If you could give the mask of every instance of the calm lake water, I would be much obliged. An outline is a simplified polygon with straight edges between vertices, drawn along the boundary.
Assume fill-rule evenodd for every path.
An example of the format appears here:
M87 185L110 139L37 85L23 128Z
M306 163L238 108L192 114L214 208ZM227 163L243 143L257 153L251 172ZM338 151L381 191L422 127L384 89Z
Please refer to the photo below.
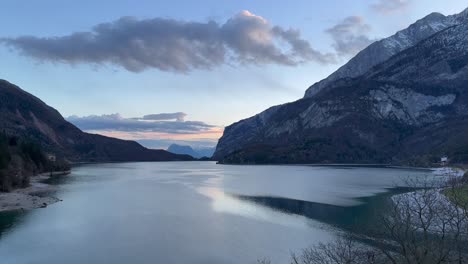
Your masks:
M130 163L83 165L75 168L70 176L51 182L58 185L59 191L53 194L64 201L45 208L32 211L0 214L0 264L45 263L52 264L75 263L110 263L117 264L140 263L255 263L258 258L269 257L276 263L287 263L290 253L320 241L324 242L356 226L372 224L374 214L385 207L387 199L395 190L387 189L402 184L403 179L427 175L429 171L375 168L288 166L235 166L217 165L212 162L170 162L166 163Z

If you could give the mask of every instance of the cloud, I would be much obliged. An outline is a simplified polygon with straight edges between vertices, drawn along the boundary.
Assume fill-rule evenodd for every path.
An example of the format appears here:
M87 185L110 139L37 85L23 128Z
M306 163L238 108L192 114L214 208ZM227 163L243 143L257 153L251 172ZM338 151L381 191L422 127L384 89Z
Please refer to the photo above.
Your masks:
M371 29L369 25L365 23L363 18L358 16L349 16L334 26L326 30L326 31L332 38L334 42L333 47L336 51L338 56L353 56L373 42L376 41L367 37Z
M372 5L371 6L372 9L380 13L385 14L389 14L401 11L406 9L411 2L413 0L379 0L378 2Z
M87 130L87 132L92 133L99 134L111 137L123 139L134 140L152 140L157 139L180 140L186 141L213 140L218 140L222 136L223 132L223 128L219 127L213 127L212 129L203 131L197 133L193 132L187 133L168 133L162 132L140 131L124 131L102 130Z
M87 63L97 65L111 64L120 66L132 72L139 72L150 69L155 69L180 73L185 73L195 69L208 69L225 64L239 63L244 64L274 64L294 66L307 61L314 61L320 63L333 63L333 55L320 53L312 48L309 42L301 38L300 31L271 25L267 20L248 11L243 11L229 19L223 24L212 21L204 23L182 21L164 18L138 19L131 17L123 17L115 21L96 25L91 31L83 32L76 32L68 35L51 37L23 36L12 38L1 38L0 42L18 51L22 54L36 59L40 61L57 62L69 64Z
M285 30L279 27L274 27L273 30L277 36L279 36L283 39L288 41L289 44L293 47L294 55L304 58L304 60L308 60L317 62L323 64L328 64L336 62L334 54L328 53L325 54L317 51L311 48L309 42L306 41L300 38L300 31L292 29Z
M176 113L168 113L152 114L143 116L141 119L146 120L158 121L165 120L176 120L180 122L183 122L185 117L188 115L182 112L178 112Z
M88 131L101 131L124 132L128 132L132 133L139 132L148 132L164 134L188 134L207 133L217 127L200 121L182 121L186 114L182 113L170 113L168 114L159 114L149 115L139 118L123 118L120 114L100 115L82 116L84 117L74 116L67 117L67 120L83 130ZM167 121L174 119L176 121Z

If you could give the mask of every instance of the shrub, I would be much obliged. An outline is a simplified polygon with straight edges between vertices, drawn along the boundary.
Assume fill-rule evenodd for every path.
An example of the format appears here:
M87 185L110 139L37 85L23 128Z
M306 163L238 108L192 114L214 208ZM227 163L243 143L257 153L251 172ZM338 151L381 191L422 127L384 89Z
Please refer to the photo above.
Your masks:
M466 172L465 173L463 177L462 176L462 181L464 184L468 184L468 171Z

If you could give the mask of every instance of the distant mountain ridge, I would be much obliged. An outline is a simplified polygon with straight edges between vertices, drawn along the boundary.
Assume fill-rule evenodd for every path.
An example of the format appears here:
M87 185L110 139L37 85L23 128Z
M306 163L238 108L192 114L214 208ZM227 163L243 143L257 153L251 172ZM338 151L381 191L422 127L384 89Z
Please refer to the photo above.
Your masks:
M193 160L193 158L187 155L179 155L168 152L164 150L153 150L145 148L136 142L117 139L83 132L63 118L58 111L47 105L39 99L16 86L4 80L0 80L0 129L8 134L30 139L40 144L45 151L51 152L75 162L97 162L120 161L160 161Z
M438 161L442 155L449 155L454 162L468 163L468 91L466 87L468 80L468 24L465 12L450 18L462 22L449 26L401 51L357 77L353 78L346 77L335 80L328 80L325 86L312 95L291 103L273 107L253 117L237 122L226 128L223 136L219 141L214 158L223 163L384 163L427 166Z
M190 146L174 144L172 144L168 147L167 151L177 154L184 154L189 155L195 158L201 158L205 157L210 158L213 154L215 150L214 148L195 148L195 149Z

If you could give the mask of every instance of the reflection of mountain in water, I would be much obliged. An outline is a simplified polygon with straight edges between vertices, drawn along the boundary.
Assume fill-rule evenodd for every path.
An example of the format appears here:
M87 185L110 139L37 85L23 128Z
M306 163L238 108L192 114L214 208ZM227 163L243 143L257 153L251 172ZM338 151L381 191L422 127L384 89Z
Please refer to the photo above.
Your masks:
M389 205L389 198L393 195L409 191L409 188L395 188L388 192L376 195L371 197L359 198L362 203L358 205L346 207L319 203L285 198L278 197L258 196L230 195L242 201L252 202L258 205L264 206L283 213L299 215L341 228L349 230L362 231L370 227L378 221L378 217Z
M11 211L9 212L2 212L0 216L0 238L2 238L7 231L13 226L18 223L18 221L22 215L27 214L27 212L15 211Z

